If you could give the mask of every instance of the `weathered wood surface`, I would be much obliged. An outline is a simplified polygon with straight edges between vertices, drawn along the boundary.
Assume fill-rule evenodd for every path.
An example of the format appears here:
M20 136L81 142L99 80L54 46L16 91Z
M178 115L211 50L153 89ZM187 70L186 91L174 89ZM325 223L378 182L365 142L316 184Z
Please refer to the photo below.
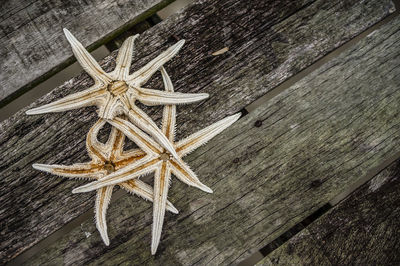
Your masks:
M171 188L170 199L180 211L179 216L167 215L158 254L150 257L151 204L145 205L131 196L118 199L111 207L108 215L111 244L108 248L101 243L91 219L56 243L35 256L30 262L36 264L72 264L193 265L225 265L239 262L283 233L322 206L392 154L399 151L400 137L400 59L400 18L397 17L346 52L240 120L227 130L186 158L201 179L215 191L211 196L174 180ZM91 236L86 237L82 229Z
M128 29L120 34L110 41L106 43L105 44L105 45L109 51L113 51L118 49L122 44L125 39L131 36L136 34L140 34L162 21L160 17L156 14L155 14L145 20L138 23L133 26L132 28Z
M134 24L153 14L173 0L149 0L131 1L127 0L111 1L100 1L96 0L82 1L71 1L53 0L49 1L37 0L20 1L6 0L2 5L0 13L0 106L5 104L18 95L29 89L74 61L71 49L63 33L62 28L67 28L85 45L93 49Z
M212 97L201 103L178 107L178 139L239 110L336 47L358 34L393 11L392 1L331 1L255 1L250 4L232 0L218 1L211 0L193 4L184 12L159 24L145 32L138 40L132 68L136 69L175 42L174 36L188 40L181 53L166 66L176 86L176 91L208 92ZM1 194L2 210L0 214L1 226L1 261L6 261L20 253L93 206L93 194L71 195L71 189L81 184L38 172L31 168L32 162L70 164L87 159L84 143L86 133L96 119L93 107L68 112L36 116L25 116L24 110L0 124L1 144L0 170L2 186ZM34 103L31 107L44 104L76 91L82 90L93 82L83 73ZM102 61L102 65L107 71L114 67L114 54ZM143 210L150 214L151 205L135 201L136 211ZM230 51L217 57L210 54L226 46L230 47ZM147 85L152 88L162 88L162 83L158 78ZM156 119L160 114L152 107L149 113ZM200 177L206 177L207 173L199 171ZM189 206L186 200L179 207ZM179 219L185 219L183 214Z
M398 265L400 260L400 161L399 159L361 187L346 199L286 243L274 251L256 265L303 265L307 264L316 265Z

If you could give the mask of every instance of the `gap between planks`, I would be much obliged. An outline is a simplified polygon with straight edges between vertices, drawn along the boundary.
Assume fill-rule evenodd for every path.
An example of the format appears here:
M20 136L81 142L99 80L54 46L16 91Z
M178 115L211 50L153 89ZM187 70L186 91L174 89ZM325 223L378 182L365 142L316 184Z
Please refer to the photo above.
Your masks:
M259 98L245 107L248 112L252 112L259 106L265 103L287 89L294 84L299 81L306 76L313 72L324 64L340 55L342 53L350 48L373 32L377 29L386 24L391 20L400 14L400 0L392 0L397 10L384 19L380 21L355 37L334 50L312 64L295 75L289 78L284 82L279 85L272 90L268 92L263 96Z
M349 49L380 27L386 24L395 17L399 15L400 0L393 0L396 7L396 11L384 19L375 24L349 41L345 43L295 75L291 77L258 99L241 110L242 114L241 120L246 115L254 111L259 106L269 101L284 91L297 82L316 70L324 64L330 61ZM260 250L262 255L254 254L238 265L249 265L249 261L255 262L254 256L260 260L268 254L286 242L292 236L304 229L308 225L325 213L333 206L337 204L362 185L367 182L393 162L400 158L400 153L396 153L378 166L372 169L364 176L357 181L353 186L330 201L330 203L322 207L284 233L269 244ZM61 228L40 241L35 245L19 255L14 259L10 261L7 265L19 265L26 261L36 253L55 242L63 235L69 232L80 225L84 221L93 216L93 208L66 224ZM112 203L127 194L121 190L113 194Z

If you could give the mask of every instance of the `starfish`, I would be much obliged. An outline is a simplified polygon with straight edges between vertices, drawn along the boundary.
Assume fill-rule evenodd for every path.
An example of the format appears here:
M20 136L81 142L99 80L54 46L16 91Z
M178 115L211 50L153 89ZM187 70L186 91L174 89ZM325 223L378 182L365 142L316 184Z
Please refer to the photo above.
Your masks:
M149 172L155 172L154 183L153 218L151 251L154 256L159 244L166 206L167 196L171 175L174 174L178 179L187 184L198 188L208 193L212 193L211 189L200 182L196 175L182 159L186 155L205 143L228 127L240 117L240 113L230 116L215 123L201 130L178 142L174 142L174 135L176 119L176 106L172 105L164 106L162 122L162 131L172 144L179 158L175 158L171 154L134 125L128 121L117 117L108 123L117 128L138 145L146 154L143 159L137 161L124 169L117 171L89 184L74 189L73 193L87 192L129 180ZM167 91L173 92L172 83L163 67L160 68Z
M116 67L112 72L106 73L96 61L77 39L66 29L63 29L67 39L70 43L74 54L78 61L86 72L92 77L95 83L93 86L83 91L72 94L54 102L26 111L28 115L65 111L87 106L95 105L99 108L98 113L98 117L106 119L112 119L118 115L122 114L126 114L130 121L149 134L163 147L171 153L176 159L178 157L169 141L149 116L134 104L137 100L146 105L170 105L190 103L202 100L210 96L205 93L200 93L194 94L170 92L148 89L142 87L160 67L176 55L184 43L183 39L163 52L140 69L131 74L129 74L133 51L134 41L139 35L132 36L126 39L119 50L116 62Z
M84 163L78 163L70 166L58 165L32 164L34 168L43 171L69 178L86 178L96 180L125 167L131 163L136 161L144 157L145 153L139 149L135 149L127 151L123 151L124 140L125 136L117 129L113 127L106 143L104 144L98 141L97 137L99 130L103 127L106 122L104 119L99 119L91 128L87 134L86 143L87 150L91 161ZM97 190L95 205L95 216L96 226L105 244L109 246L109 239L107 234L106 213L111 197L113 191L114 185L110 185ZM131 179L117 184L118 186L133 194L140 196L147 200L153 201L154 196L152 187L143 182L138 179ZM167 210L177 214L178 210L167 200Z

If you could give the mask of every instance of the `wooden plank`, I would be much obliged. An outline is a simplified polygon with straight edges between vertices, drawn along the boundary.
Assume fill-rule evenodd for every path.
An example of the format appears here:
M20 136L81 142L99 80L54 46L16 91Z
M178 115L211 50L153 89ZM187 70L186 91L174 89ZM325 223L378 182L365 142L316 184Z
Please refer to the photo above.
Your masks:
M9 0L4 3L0 12L0 56L1 60L0 67L0 107L11 100L75 61L72 55L72 51L63 33L62 28L68 28L83 44L91 49L98 47L104 42L111 39L128 28L150 16L174 0L153 0L131 1L127 0L113 1L98 1L94 0L82 1L66 1L58 0L44 1L40 0L18 1Z
M174 82L176 91L183 92L209 92L211 98L201 103L178 107L178 139L241 109L274 87L338 46L361 32L393 11L392 1L370 1L366 3L361 0L343 1L277 1L273 0L255 1L250 4L232 0L216 1L210 0L192 4L186 11L155 26L144 33L138 40L132 69L136 69L153 58L162 50L176 42L173 36L183 37L188 41L179 55L166 65L167 69ZM82 183L69 181L38 172L31 168L32 162L71 164L75 162L88 160L84 146L85 134L96 119L93 107L68 112L36 116L25 116L24 110L0 124L1 143L0 173L3 178L1 194L2 208L0 219L2 226L1 257L8 260L44 238L93 206L93 194L71 195L70 190ZM47 103L73 92L82 90L93 83L86 74L82 74L35 102L31 107ZM115 53L100 63L108 71L113 70ZM160 116L160 108L147 108L148 113L155 119ZM214 57L210 54L226 46L230 47L229 52ZM162 88L162 83L158 77L147 85L151 88ZM309 33L318 36L318 41ZM327 22L326 26L321 26L322 22Z
M400 112L398 104L400 100L400 18L397 17L362 41L253 112L241 119L230 128L185 158L202 180L215 191L211 196L174 180L171 188L170 199L180 211L179 216L167 215L158 254L150 256L149 242L151 238L151 205L144 206L132 197L124 197L114 203L108 214L111 244L106 248L101 242L91 221L84 222L81 227L91 236L87 238L81 228L77 228L31 260L35 264L72 264L193 265L225 265L237 263L262 247L318 209L392 154L399 151L400 137Z
M310 237L310 233L307 229L303 229L302 231L294 236L287 242L257 263L256 266L275 265L332 265L328 258L327 258L322 250L317 249L313 249L307 248L307 245L313 246L317 245L314 239ZM283 253L286 252L286 257Z
M133 27L129 29L128 29L107 43L105 45L109 51L113 51L118 49L122 44L125 39L131 36L136 34L140 34L162 21L160 17L156 14L155 14L145 20L138 23Z
M400 171L400 161L399 159L376 176L327 213L314 222L308 227L262 260L256 265L272 265L276 264L287 265L302 265L306 264L319 265L394 265L400 262Z

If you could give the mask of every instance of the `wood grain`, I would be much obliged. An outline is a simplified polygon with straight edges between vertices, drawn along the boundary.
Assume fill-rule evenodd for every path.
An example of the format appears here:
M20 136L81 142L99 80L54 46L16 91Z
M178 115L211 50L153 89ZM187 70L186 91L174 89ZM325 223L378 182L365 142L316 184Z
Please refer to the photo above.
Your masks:
M285 244L270 254L256 265L303 265L307 264L320 265L370 265L397 265L400 261L400 193L400 160L397 160L335 207Z
M174 0L151 0L131 1L127 0L111 1L102 1L94 0L80 1L74 0L70 1L54 0L47 1L39 0L18 1L6 0L2 5L0 13L0 74L0 107L14 98L65 67L75 61L72 55L72 51L63 33L62 28L67 28L87 47L94 49L126 29L150 16Z
M113 51L119 49L121 46L124 40L129 37L136 34L141 34L145 31L149 29L153 26L161 22L162 20L156 13L145 20L140 22L136 24L131 28L126 30L119 35L114 38L110 41L106 43L105 44L105 45L109 51Z
M166 67L178 92L206 92L210 94L210 98L200 103L178 107L178 139L236 112L344 42L358 34L393 11L392 1L331 1L279 1L275 0L255 1L250 4L232 0L195 2L183 12L153 27L141 35L137 43L132 68L136 69L177 41L174 37L186 39L187 43L179 54ZM26 116L23 110L0 124L0 145L2 153L0 157L1 193L2 210L0 214L1 229L0 254L3 262L11 259L89 209L93 206L93 194L71 195L71 189L84 183L71 181L35 171L31 163L66 164L88 161L84 144L86 132L96 120L95 108L86 108L68 112L34 116ZM93 83L86 74L81 74L35 102L30 107L41 105L88 87ZM108 72L113 69L116 52L100 63ZM149 88L163 88L159 76L148 83ZM145 108L154 119L159 118L161 108ZM210 54L228 45L230 51L216 57ZM151 206L140 202L147 208L146 213Z
M150 256L151 222L151 204L145 205L132 197L125 197L118 200L111 206L108 216L111 246L104 247L91 220L83 223L82 228L91 235L87 238L81 228L77 228L30 261L36 264L74 264L193 265L226 265L239 262L283 233L322 206L392 154L399 151L400 137L400 89L400 29L400 18L397 17L339 56L240 120L227 130L184 159L196 172L202 181L214 190L214 194L210 195L186 186L174 179L169 198L181 212L177 216L167 215L160 246L156 256Z

